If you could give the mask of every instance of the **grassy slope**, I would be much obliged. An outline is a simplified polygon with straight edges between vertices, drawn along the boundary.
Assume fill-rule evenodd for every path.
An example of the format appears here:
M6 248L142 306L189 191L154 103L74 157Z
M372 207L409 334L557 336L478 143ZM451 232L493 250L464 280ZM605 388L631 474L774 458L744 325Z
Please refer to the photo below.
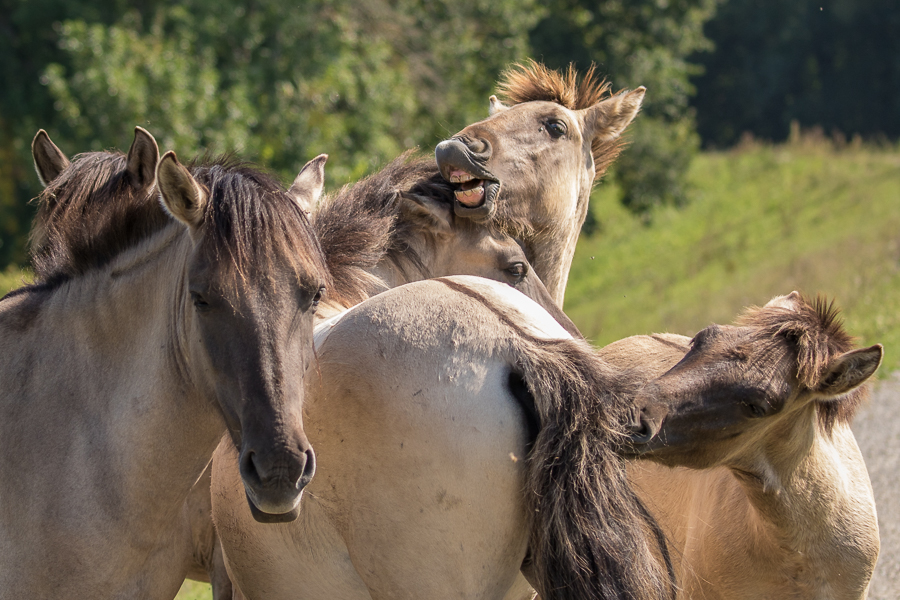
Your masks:
M647 227L626 213L614 200L615 190L600 186L591 205L602 224L602 232L580 241L569 282L565 310L588 337L601 345L632 334L665 331L690 335L711 322L728 323L744 306L764 303L773 296L796 289L810 294L825 293L843 308L847 329L865 343L882 342L886 347L885 372L900 368L900 151L854 148L836 152L827 142L806 140L792 145L752 147L726 153L705 153L692 166L693 202L682 210L664 209L656 213Z

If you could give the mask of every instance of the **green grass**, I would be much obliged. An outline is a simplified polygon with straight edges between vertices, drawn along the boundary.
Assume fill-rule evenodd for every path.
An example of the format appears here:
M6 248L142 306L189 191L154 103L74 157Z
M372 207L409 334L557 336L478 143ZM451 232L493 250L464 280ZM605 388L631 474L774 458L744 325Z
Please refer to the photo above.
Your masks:
M175 599L176 600L210 600L212 597L212 592L210 584L206 583L202 583L190 580L186 580Z
M22 270L11 267L4 271L0 271L0 297L9 291L22 285L30 281L30 277L28 273Z
M826 140L806 140L784 146L752 146L725 153L705 153L696 160L689 174L693 189L690 204L682 209L662 209L653 214L649 225L629 215L615 200L615 189L602 184L592 201L592 209L603 225L600 232L579 242L567 290L566 311L588 337L601 345L633 334L666 331L690 335L712 322L729 323L746 305L763 304L775 295L797 290L813 295L822 292L842 306L846 327L864 343L882 342L886 346L885 372L900 368L900 151L856 146L837 151Z

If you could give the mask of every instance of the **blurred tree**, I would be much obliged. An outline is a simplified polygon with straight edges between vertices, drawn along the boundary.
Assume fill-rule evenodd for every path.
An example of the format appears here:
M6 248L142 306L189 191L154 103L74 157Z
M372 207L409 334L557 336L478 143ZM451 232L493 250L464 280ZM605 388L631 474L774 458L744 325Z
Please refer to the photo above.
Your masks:
M689 78L699 72L699 68L687 60L690 54L712 48L702 31L704 22L712 16L718 0L550 0L544 18L529 32L535 58L554 68L561 68L574 61L582 70L593 61L608 76L615 90L645 85L648 89L642 113L629 130L630 146L613 167L612 172L622 191L622 202L632 211L645 214L651 207L661 204L682 204L686 201L685 178L687 167L698 149L699 140L694 131L694 116L688 101L693 91Z
M24 259L24 237L32 214L25 201L40 191L30 166L29 143L38 127L46 128L64 151L75 152L129 144L132 126L140 124L156 136L161 146L187 157L203 151L234 151L292 177L304 162L322 151L333 155L327 171L331 185L356 179L411 146L433 147L438 140L487 114L487 98L501 68L528 55L527 31L541 15L536 0L314 0L288 4L280 0L190 0L175 4L154 0L87 1L55 0L0 0L0 46L0 73L15 84L0 90L0 155L0 178L0 267Z
M788 137L792 120L806 127L820 125L827 131L838 130L848 135L900 137L900 4L895 0L729 0L704 30L716 46L716 52L696 57L706 70L694 80L699 91L692 103L698 110L698 129L705 143L717 146L731 146L746 131L765 139L780 141Z

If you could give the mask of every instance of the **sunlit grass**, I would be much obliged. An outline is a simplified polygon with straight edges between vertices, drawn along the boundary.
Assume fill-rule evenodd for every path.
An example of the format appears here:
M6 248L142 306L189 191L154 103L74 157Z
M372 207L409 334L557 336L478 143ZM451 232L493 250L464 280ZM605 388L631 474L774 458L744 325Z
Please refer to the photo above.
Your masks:
M175 600L211 600L212 596L211 584L198 582L186 579Z
M632 334L665 331L690 335L711 322L728 323L746 305L765 303L772 296L798 290L811 294L825 293L842 307L848 330L865 343L882 342L886 347L886 366L891 370L900 367L900 150L857 147L836 151L828 141L806 141L780 146L755 146L725 153L703 153L691 168L692 203L684 209L662 209L653 214L649 226L631 216L615 202L615 189L601 185L593 201L593 209L603 225L600 233L580 241L569 282L565 310L588 337L601 345Z
M30 274L23 270L13 267L11 267L4 271L0 271L0 298L9 291L13 289L21 286L30 281Z

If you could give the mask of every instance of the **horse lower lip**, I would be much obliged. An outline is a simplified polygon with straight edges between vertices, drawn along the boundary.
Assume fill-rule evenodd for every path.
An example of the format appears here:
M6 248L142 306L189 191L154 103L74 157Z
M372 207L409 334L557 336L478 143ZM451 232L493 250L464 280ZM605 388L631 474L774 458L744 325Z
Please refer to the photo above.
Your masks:
M476 207L484 201L484 189L483 185L469 190L459 190L455 191L455 198L463 205L469 207Z

